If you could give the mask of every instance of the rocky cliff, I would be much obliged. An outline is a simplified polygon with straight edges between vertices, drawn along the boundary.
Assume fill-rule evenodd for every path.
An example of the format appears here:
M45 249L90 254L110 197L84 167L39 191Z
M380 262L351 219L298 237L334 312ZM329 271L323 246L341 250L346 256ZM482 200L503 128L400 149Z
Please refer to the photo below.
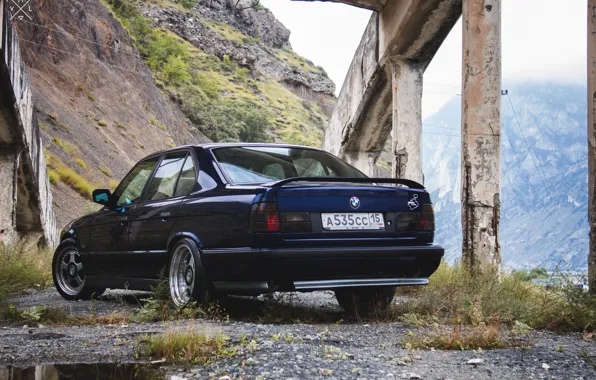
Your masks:
M178 145L213 140L281 141L319 145L334 102L334 86L323 70L293 52L289 43L290 32L265 8L251 8L248 0L158 1L42 0L33 0L33 21L19 21L17 27L33 88L36 110L41 125L59 225L95 207L89 201L90 190L97 187L114 187L135 162L151 152Z

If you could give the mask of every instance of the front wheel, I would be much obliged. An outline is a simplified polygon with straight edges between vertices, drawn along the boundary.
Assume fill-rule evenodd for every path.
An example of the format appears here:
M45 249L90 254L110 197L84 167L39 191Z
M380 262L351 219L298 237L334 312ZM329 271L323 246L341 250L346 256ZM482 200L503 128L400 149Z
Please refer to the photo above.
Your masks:
M347 314L359 317L365 317L386 312L388 308L391 304L395 295L396 287L363 287L359 288L345 288L335 290L335 294L339 304Z
M183 307L187 305L192 301L202 302L204 300L206 291L206 277L204 268L201 262L199 253L195 242L189 239L182 239L174 248L171 255L169 267L169 281L170 295L174 304L178 307Z
M89 299L101 296L105 292L106 288L92 287L86 285L85 276L85 272L79 251L74 245L68 245L63 247L59 247L54 254L52 266L52 274L55 287L62 297L68 300Z

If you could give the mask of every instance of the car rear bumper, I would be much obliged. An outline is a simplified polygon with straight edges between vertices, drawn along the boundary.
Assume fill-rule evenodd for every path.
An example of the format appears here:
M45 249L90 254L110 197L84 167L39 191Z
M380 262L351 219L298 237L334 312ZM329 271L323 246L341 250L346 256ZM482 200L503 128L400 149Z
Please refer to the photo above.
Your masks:
M297 290L306 291L324 289L333 289L341 287L372 286L424 285L431 274L437 269L444 254L444 248L435 245L423 246L385 246L319 247L259 249L249 248L221 249L204 249L203 253L210 278L218 290L228 292L263 293L274 290Z

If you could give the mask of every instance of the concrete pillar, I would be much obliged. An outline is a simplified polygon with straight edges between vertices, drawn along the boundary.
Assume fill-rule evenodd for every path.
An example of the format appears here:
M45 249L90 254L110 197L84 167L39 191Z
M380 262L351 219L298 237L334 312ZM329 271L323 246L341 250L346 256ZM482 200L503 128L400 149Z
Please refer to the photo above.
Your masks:
M392 122L392 152L393 156L392 167L392 177L408 179L423 183L421 156L421 138L422 130L421 107L424 66L419 63L407 60L392 60L392 92L393 96L392 111L393 115Z
M589 192L589 200L588 215L590 227L590 239L588 259L588 274L590 291L596 292L596 198L596 111L596 0L588 0L588 10L587 14L588 24L587 35L588 48L587 61L588 77L588 96L587 100L588 112L587 118L588 154Z
M15 228L16 222L15 203L16 205L16 156L14 151L8 150L0 150L0 210L3 210L0 213L0 244L10 244L14 242L16 234Z
M500 213L500 177L501 95L501 0L464 0L462 12L463 16L463 71L462 128L462 181L461 186L463 238L462 255L463 263L473 270L492 266L498 268L501 263L500 250L498 238Z

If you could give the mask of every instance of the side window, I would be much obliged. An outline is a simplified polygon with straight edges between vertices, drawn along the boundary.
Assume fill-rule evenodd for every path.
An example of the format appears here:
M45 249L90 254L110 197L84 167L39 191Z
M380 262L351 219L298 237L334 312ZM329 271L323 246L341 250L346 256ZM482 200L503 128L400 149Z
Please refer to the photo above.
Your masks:
M141 196L145 186L158 161L159 157L155 157L146 160L137 165L123 180L116 190L115 195L117 198L117 205L120 206L137 202Z
M169 198L174 196L176 185L186 158L187 152L177 152L175 153L167 154L162 161L151 182L148 189L147 194L145 199L150 200L159 200Z
M175 196L188 195L193 189L196 183L196 176L194 162L192 155L189 154L186 159L175 191Z

